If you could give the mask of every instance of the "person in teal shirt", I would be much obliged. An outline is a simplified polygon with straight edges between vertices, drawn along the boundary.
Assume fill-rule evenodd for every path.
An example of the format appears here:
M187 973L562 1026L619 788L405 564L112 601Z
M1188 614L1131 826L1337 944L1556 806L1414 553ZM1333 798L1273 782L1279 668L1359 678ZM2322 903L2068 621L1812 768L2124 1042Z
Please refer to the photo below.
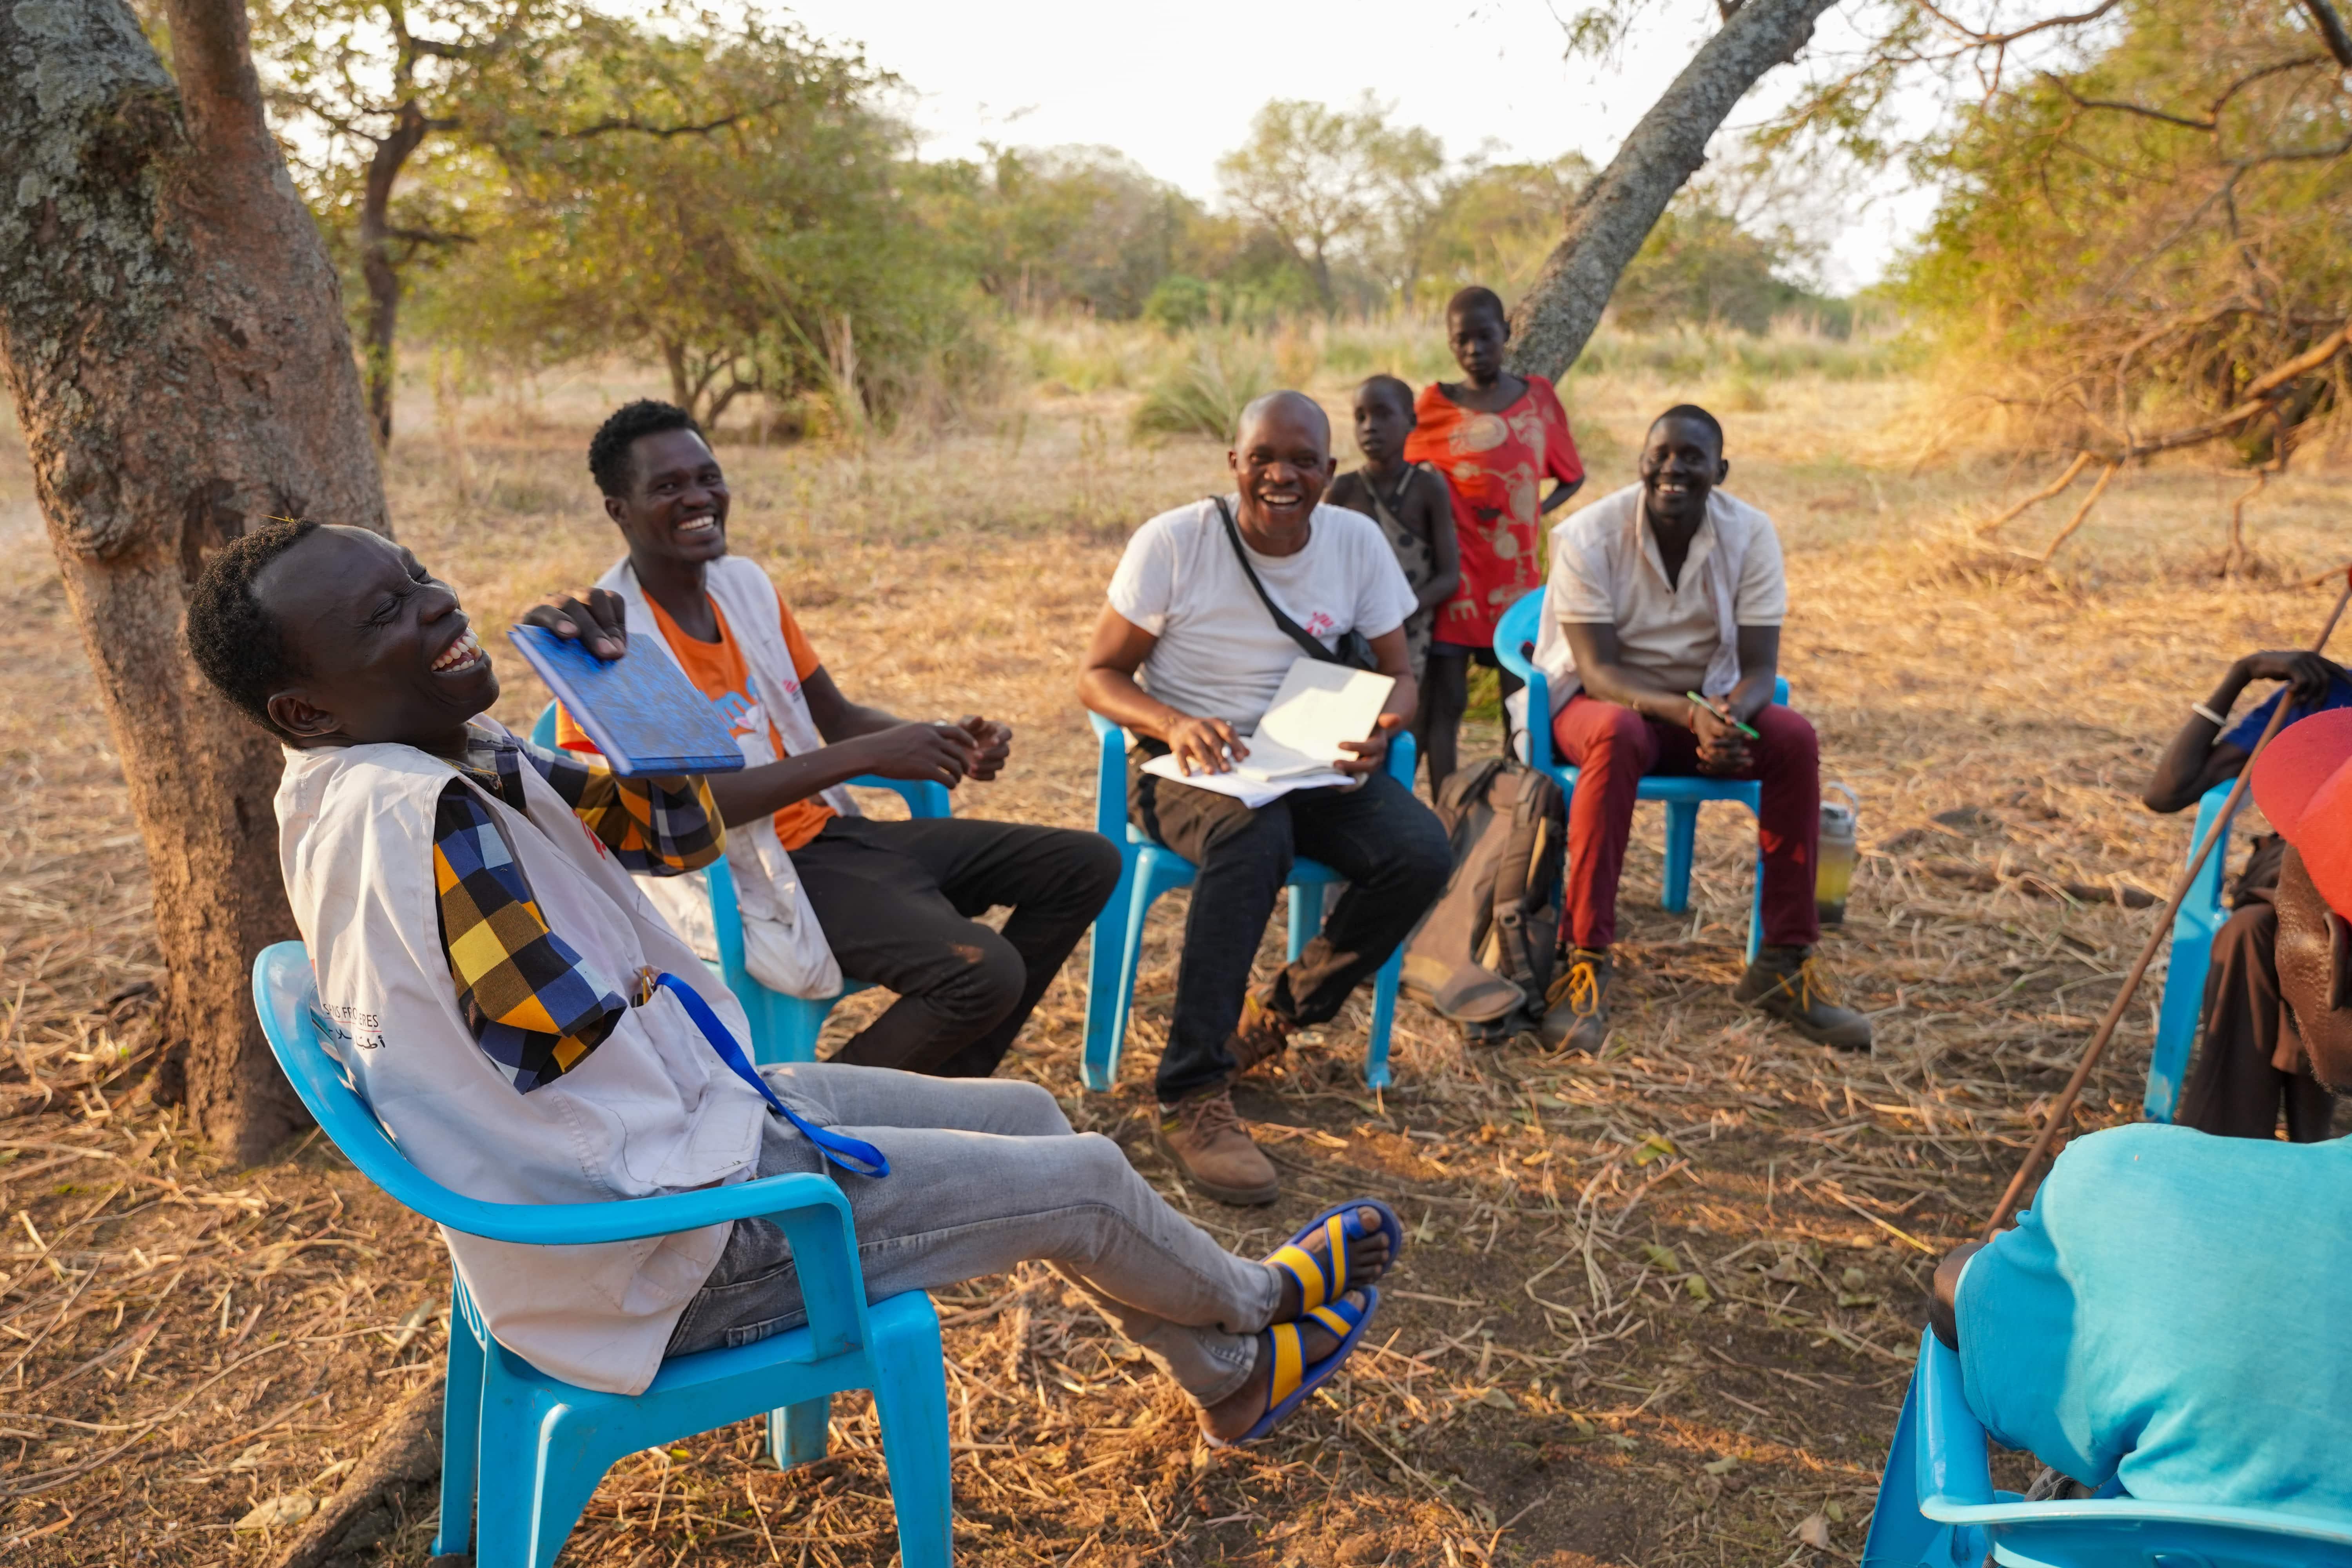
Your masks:
M2140 1500L2243 1506L2352 1520L2352 1336L2346 1332L2352 1269L2352 1142L2294 1143L2216 1137L2187 1128L2138 1124L2080 1138L2062 1156L2013 1230L1948 1256L1937 1274L1936 1332L1959 1352L1966 1401L1990 1434L2094 1489L2113 1483ZM2279 984L2318 1081L2341 1094L2352 1087L2352 710L2316 714L2280 734L2254 763L2253 796L2286 841L2277 896Z

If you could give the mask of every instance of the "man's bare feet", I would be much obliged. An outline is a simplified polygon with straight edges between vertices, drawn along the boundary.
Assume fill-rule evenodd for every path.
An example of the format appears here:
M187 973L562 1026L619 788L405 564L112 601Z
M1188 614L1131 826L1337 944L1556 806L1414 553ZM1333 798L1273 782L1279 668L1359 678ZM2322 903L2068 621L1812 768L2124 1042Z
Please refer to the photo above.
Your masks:
M1356 1218L1366 1234L1345 1243L1346 1257L1340 1260L1345 1273L1339 1289L1343 1292L1356 1290L1382 1278L1391 1262L1390 1244L1379 1210L1365 1207L1356 1210ZM1278 1322L1297 1319L1305 1309L1300 1283L1287 1269L1278 1269L1281 1280L1281 1297L1273 1321ZM1318 1227L1299 1247L1320 1261L1328 1258L1329 1244L1327 1228Z
M1222 1444L1236 1441L1265 1414L1271 1404L1272 1357L1265 1353L1265 1341L1260 1337L1258 1361L1243 1386L1223 1400L1200 1411L1200 1420L1205 1434ZM1339 1344L1339 1336L1313 1318L1298 1321L1302 1365L1309 1369L1330 1356ZM1360 1290L1350 1290L1341 1299L1360 1312L1367 1304L1367 1299Z

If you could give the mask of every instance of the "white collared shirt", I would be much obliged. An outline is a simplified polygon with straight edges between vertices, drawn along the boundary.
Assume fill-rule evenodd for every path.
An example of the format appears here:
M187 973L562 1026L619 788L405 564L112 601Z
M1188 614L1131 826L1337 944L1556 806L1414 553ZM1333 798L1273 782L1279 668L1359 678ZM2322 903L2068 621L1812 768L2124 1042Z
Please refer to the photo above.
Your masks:
M1637 483L1601 498L1557 524L1550 533L1550 567L1534 662L1547 673L1555 713L1581 688L1561 625L1608 624L1616 628L1622 663L1671 687L1718 697L1738 682L1738 627L1780 626L1787 616L1788 598L1781 550L1769 515L1717 489L1710 493L1705 520L1695 535L1676 581L1669 582L1656 540L1643 520L1641 488Z

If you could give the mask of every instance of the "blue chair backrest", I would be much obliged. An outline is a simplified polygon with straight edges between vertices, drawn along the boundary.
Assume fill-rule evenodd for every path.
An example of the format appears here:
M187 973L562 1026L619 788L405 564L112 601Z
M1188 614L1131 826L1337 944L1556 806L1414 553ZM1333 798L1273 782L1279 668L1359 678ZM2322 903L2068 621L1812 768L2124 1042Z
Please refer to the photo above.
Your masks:
M301 942L273 943L256 957L253 973L253 998L269 1046L305 1106L336 1146L369 1179L405 1207L451 1229L499 1241L563 1247L667 1235L750 1215L764 1215L784 1229L795 1258L809 1313L814 1355L829 1356L867 1342L866 1305L847 1203L839 1187L824 1176L796 1173L627 1201L534 1205L495 1203L463 1197L425 1176L404 1156L321 1041L314 1020L315 982Z

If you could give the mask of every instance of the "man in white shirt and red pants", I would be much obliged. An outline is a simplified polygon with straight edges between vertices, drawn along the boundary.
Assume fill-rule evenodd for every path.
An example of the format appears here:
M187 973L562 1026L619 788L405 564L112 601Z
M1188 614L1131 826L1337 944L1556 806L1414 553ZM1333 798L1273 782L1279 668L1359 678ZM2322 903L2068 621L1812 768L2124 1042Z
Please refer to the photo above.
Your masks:
M1759 779L1762 883L1760 950L1734 991L1736 999L1784 1021L1812 1042L1866 1052L1873 1037L1867 1016L1835 1005L1811 952L1820 934L1815 893L1820 810L1818 741L1807 720L1774 701L1780 627L1789 605L1780 547L1768 515L1717 489L1728 473L1720 424L1705 410L1686 404L1667 410L1652 426L1639 461L1639 482L1601 499L1553 529L1545 613L1534 658L1549 680L1557 754L1580 771L1570 803L1564 940L1572 944L1555 986L1544 1037L1562 1048L1598 1051L1607 1036L1616 897L1640 780L1644 774Z

